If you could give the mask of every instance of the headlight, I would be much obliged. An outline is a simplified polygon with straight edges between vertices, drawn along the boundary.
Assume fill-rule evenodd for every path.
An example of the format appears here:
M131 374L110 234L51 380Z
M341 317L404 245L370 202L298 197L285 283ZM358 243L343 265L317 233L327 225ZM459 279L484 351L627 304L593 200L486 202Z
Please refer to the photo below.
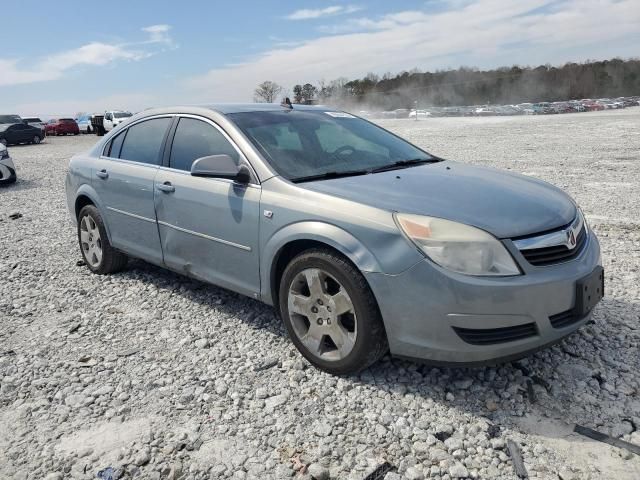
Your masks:
M490 234L480 229L463 224L438 218L407 214L396 214L395 218L399 227L410 240L427 256L438 265L459 273L481 276L503 276L520 275L521 273L515 262L502 243Z

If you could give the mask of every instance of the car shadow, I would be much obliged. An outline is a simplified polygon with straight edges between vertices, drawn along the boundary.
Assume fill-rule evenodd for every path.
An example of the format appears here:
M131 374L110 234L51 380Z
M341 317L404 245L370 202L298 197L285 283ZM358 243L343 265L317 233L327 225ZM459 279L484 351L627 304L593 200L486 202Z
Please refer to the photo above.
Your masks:
M498 427L512 428L538 435L541 428L534 428L531 419L542 418L565 426L549 430L550 437L567 430L567 425L581 424L618 437L625 433L628 424L635 430L640 404L636 375L640 368L640 357L637 349L640 305L623 300L606 297L595 309L592 320L557 344L516 361L494 365L468 368L433 366L424 362L400 359L386 355L381 361L357 375L345 377L345 381L382 390L395 397L411 395L481 418ZM276 335L286 337L286 330L272 307L234 292L183 276L135 259L121 275L154 284L158 289L169 289L174 293L199 304L238 318L249 326Z
M33 180L21 178L18 171L16 182L8 184L0 184L0 191L17 191L34 189L42 186L40 182Z

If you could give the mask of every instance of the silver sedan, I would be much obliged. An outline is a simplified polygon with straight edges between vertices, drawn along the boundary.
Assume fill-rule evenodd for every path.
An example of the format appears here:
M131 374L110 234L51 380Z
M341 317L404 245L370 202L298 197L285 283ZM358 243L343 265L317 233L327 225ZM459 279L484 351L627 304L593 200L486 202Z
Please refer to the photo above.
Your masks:
M128 257L135 257L274 305L298 350L314 365L331 373L346 374L368 367L386 353L444 364L462 365L515 358L559 340L587 322L604 289L599 244L576 204L563 191L536 179L438 158L366 120L327 107L251 104L145 110L129 119L90 149L71 160L66 186L69 211L77 227L79 247L90 270L101 275L124 269Z

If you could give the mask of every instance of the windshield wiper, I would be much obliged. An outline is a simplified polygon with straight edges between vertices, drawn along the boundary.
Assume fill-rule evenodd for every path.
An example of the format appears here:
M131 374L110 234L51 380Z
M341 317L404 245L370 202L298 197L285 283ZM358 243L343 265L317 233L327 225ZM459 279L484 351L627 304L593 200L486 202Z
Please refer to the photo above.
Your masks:
M405 160L401 160L397 161L392 164L387 165L375 168L369 171L372 173L376 173L393 170L400 169L422 164L431 163L435 163L440 161L440 159L433 157L428 159L422 158L411 159Z
M365 175L371 173L371 170L366 170L361 170L335 171L324 172L326 173L305 176L292 178L291 181L295 183L317 180L330 179L353 176L361 175Z

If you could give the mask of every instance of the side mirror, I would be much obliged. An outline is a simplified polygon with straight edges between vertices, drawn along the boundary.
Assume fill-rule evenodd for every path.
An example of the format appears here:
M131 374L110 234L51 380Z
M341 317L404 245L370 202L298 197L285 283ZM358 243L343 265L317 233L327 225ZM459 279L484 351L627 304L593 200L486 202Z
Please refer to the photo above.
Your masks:
M252 178L249 170L246 165L242 165L238 166L230 156L225 154L221 154L198 158L193 163L191 169L191 175L199 177L224 178L233 180L238 183L244 184L248 184Z

